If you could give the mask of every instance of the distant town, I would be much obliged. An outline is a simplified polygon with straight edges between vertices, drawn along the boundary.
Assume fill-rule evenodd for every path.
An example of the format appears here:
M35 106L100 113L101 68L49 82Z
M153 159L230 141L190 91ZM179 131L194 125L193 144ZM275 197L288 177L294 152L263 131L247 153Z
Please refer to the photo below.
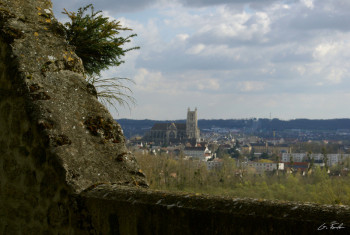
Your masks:
M221 168L225 157L234 158L239 171L249 171L257 174L282 172L287 173L298 173L304 175L310 173L316 167L325 168L330 175L348 175L350 159L350 119L313 120L303 119L298 119L287 121L276 119L256 119L204 120L198 119L197 108L192 110L188 107L186 119L174 121L137 120L123 119L117 120L123 129L130 149L136 153L158 155L162 155L176 159L197 160L206 164L209 170Z

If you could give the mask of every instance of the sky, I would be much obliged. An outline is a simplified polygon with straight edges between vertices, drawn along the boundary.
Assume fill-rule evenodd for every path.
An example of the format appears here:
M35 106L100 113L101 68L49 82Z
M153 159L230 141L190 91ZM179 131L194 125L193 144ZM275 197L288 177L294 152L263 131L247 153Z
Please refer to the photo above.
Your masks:
M91 3L106 16L118 21L124 26L131 28L137 35L126 48L140 45L141 49L128 52L124 58L126 63L103 72L102 77L128 77L136 83L125 83L132 91L137 103L129 108L120 107L118 113L111 109L112 115L116 118L169 120L185 119L188 106L192 110L197 106L199 119L276 118L288 120L298 118L320 119L341 118L350 118L350 110L347 106L350 100L350 5L350 0L164 0L52 0L55 16L61 21L67 20L61 13L64 7L70 12Z

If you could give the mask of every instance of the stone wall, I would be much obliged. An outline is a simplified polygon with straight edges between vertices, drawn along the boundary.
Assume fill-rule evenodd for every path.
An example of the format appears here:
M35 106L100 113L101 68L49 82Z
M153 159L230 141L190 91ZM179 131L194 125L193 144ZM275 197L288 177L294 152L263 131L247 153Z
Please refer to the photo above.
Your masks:
M314 233L318 227L325 223L329 226L332 221L343 223L346 228L335 232L349 232L350 220L349 207L335 206L303 205L244 199L234 199L170 193L146 190L147 183L143 174L139 169L134 157L125 147L125 141L119 124L114 121L105 107L98 102L93 87L86 82L81 61L64 39L62 27L53 16L50 1L44 0L0 0L0 234L176 234L231 234L235 233L276 234Z
M10 56L9 50L4 42L0 40L1 51L0 68L1 72L0 83L0 90L1 94L0 101L0 234L17 234L26 232L28 234L35 234L40 231L49 234L49 227L55 227L59 226L61 231L68 232L69 230L66 226L70 217L67 208L69 208L67 195L68 189L65 183L64 172L58 161L47 153L45 145L47 144L33 124L25 111L26 102L24 97L22 96L13 83L13 79L17 76L15 68L11 67L13 63Z
M81 194L80 203L92 217L92 225L95 229L103 234L140 234L144 235L161 234L190 234L207 235L216 234L220 235L229 234L346 234L350 233L350 211L348 206L333 206L252 199L244 199L173 193L161 191L153 191L137 188L131 188L115 185L101 185Z
M98 102L94 93L94 88L86 82L81 61L74 53L74 49L65 42L61 25L53 18L50 1L42 0L1 0L0 5L0 153L0 234L31 234L70 233L75 225L83 223L77 221L77 207L71 196L101 183L112 183L124 185L148 185L139 169L133 156L127 151L120 126L113 119L105 107Z

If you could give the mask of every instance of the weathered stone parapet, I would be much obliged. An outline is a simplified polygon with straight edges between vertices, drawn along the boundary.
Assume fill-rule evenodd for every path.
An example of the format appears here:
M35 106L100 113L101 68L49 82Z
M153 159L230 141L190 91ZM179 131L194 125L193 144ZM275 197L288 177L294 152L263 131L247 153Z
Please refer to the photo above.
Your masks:
M0 234L72 234L76 219L80 215L79 208L71 196L99 183L112 183L135 186L136 184L146 186L144 175L140 173L133 155L127 151L121 128L113 119L106 108L98 102L95 94L91 94L91 86L86 82L81 59L74 54L74 50L64 39L64 31L52 14L51 1L41 0L0 0Z
M139 188L129 188L116 185L101 185L81 194L81 200L91 217L92 226L103 234L221 234L318 234L318 228L325 223L328 228L320 231L337 234L345 234L350 232L350 208L346 206L323 205L291 202L273 201L253 199L244 199L185 194L146 190ZM333 220L343 224L344 229L329 229Z
M32 126L38 129L42 138L47 140L45 151L49 152L59 161L66 172L66 182L75 192L79 192L98 182L110 182L124 184L132 184L131 177L145 185L144 176L133 174L139 170L134 158L125 147L125 141L119 124L115 122L105 107L97 101L96 96L91 93L91 85L86 82L81 59L75 55L73 48L66 43L62 34L62 25L56 21L53 15L50 1L40 0L22 1L0 1L0 8L2 48L2 54L7 53L2 59L6 66L12 66L6 71L8 79L4 74L0 87L2 100L20 97L24 99L24 107ZM22 117L12 117L20 120ZM12 75L8 76L9 69Z

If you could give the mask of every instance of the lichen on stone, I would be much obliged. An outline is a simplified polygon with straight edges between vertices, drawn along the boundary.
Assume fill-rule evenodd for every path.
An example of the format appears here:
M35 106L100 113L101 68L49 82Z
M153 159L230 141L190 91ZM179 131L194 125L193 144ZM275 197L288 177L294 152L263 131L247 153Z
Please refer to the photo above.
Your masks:
M69 145L73 142L68 138L69 137L63 134L59 134L61 135L54 135L50 137L51 140L53 144L53 146L57 147L59 146L68 145Z
M113 143L120 143L122 140L118 131L117 127L113 121L109 119L106 119L100 116L95 116L97 117L88 117L84 122L84 124L91 134L95 136L101 136L104 140L109 141Z

